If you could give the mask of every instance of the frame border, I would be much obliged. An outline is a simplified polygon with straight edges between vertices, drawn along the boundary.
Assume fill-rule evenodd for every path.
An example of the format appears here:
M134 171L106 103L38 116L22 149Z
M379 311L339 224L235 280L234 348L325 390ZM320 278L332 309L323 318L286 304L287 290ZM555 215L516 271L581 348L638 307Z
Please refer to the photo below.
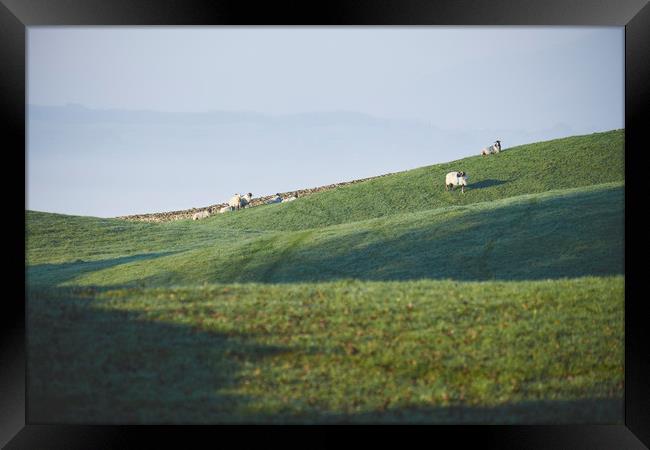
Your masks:
M23 194L12 197L10 206L15 212L8 220L18 233L24 233L26 196L25 128L26 110L26 35L28 26L123 25L365 25L421 26L426 25L625 26L625 208L629 215L625 223L626 242L625 353L625 425L529 426L479 426L389 427L363 426L353 428L368 437L386 442L391 437L404 438L394 433L400 431L435 433L436 440L443 436L458 442L473 442L503 448L641 449L650 447L650 360L645 343L650 341L644 319L639 272L631 262L641 251L626 243L639 236L638 221L629 220L638 201L639 178L642 174L639 162L643 144L648 142L648 108L650 96L650 7L647 0L583 0L538 2L534 0L446 0L433 3L426 0L336 0L298 3L287 0L253 3L247 0L187 0L183 3L170 0L0 0L0 99L0 109L5 127L4 139L11 142L9 153L23 170ZM9 448L109 448L128 446L141 439L141 444L162 437L163 443L185 446L200 436L215 441L225 433L236 432L239 442L273 437L279 429L295 432L309 431L324 437L335 437L342 428L335 426L302 427L230 426L86 426L29 424L26 412L25 286L22 300L13 296L9 313L4 312L0 353L1 381L0 444ZM26 247L17 240L10 247L16 258L24 260ZM7 273L16 285L25 274L17 264ZM10 180L3 178L7 192L13 192Z

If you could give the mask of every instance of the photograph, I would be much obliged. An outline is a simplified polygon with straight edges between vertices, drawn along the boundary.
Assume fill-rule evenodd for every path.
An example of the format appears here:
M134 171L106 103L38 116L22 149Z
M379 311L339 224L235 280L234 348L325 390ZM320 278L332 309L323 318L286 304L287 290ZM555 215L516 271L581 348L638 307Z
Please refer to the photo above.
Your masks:
M374 425L625 425L625 217L626 31L624 26L31 26L25 32L25 307L27 419L33 424Z

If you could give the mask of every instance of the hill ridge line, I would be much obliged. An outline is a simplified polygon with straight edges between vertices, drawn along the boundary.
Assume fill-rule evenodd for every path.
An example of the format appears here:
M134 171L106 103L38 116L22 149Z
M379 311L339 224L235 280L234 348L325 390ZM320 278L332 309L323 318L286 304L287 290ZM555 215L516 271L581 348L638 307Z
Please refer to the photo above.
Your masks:
M192 215L200 211L206 211L212 215L216 213L223 207L227 205L227 201L207 206L190 208L181 210L125 215L113 217L113 219L141 222L166 222L191 219ZM402 170L369 177L335 183L311 188L300 189L284 192L280 194L282 198L286 198L296 193L300 197L308 196L320 192L332 190L337 188L390 176L401 174L433 166L449 166L457 163L483 157L476 155L470 155L455 160ZM539 142L517 145L507 148L507 153L526 147L543 144L559 144L563 142L568 142L583 138L590 138L596 135L608 135L622 131L622 129L617 129L601 132L596 132L589 134L563 137ZM263 205L276 195L273 194L251 199L250 205L254 207Z
M190 219L194 213L201 211L207 211L211 214L218 213L219 209L228 205L225 202L204 207L196 207L183 210L118 216L114 218L132 221L153 222L163 222ZM330 184L311 188L301 189L279 193L283 199L295 194L302 197L348 185L356 184L409 171L408 169L403 171L393 172L360 179ZM261 197L253 198L250 203L251 207L260 206L276 196L274 194Z

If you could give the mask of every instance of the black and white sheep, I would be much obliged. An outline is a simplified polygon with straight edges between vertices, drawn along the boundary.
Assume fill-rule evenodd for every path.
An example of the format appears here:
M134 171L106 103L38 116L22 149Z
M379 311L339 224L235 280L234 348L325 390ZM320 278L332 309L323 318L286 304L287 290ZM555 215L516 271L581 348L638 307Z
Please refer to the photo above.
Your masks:
M494 144L488 147L482 149L481 154L482 156L486 156L490 154L497 153L501 152L501 144L499 140L496 140Z
M461 186L461 192L464 193L464 187L467 186L467 177L466 173L461 171L462 172L450 172L446 175L445 184L445 189L448 190L450 189L453 190L455 186Z

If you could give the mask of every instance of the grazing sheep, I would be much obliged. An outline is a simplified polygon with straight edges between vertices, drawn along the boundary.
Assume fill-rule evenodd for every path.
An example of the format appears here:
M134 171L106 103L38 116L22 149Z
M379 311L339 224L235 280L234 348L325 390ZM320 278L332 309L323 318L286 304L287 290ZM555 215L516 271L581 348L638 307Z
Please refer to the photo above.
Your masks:
M467 186L467 176L465 172L449 172L446 176L445 182L445 186L446 190L453 190L455 186L461 185L461 192L464 193L464 187Z
M206 210L202 210L202 211L197 212L192 216L192 220L198 220L209 217L210 213Z
M233 207L231 206L225 206L221 208L220 208L218 212L221 213L229 212L233 210Z
M242 197L240 194L235 194L228 202L228 206L233 209L238 210L247 206L248 206L252 198L252 193L248 193Z
M481 155L484 156L495 153L499 153L501 150L501 144L499 140L496 140L494 144L481 150Z
M286 198L282 200L282 203L289 202L296 200L298 198L297 194L295 194L290 197Z
M252 193L248 192L245 196L241 196L240 199L240 207L243 208L248 207L252 198Z
M278 192L275 197L268 201L267 200L267 204L271 204L280 203L282 202L282 198Z
M241 198L240 194L235 194L228 202L228 206L232 207L230 208L239 209L240 207L240 202Z

